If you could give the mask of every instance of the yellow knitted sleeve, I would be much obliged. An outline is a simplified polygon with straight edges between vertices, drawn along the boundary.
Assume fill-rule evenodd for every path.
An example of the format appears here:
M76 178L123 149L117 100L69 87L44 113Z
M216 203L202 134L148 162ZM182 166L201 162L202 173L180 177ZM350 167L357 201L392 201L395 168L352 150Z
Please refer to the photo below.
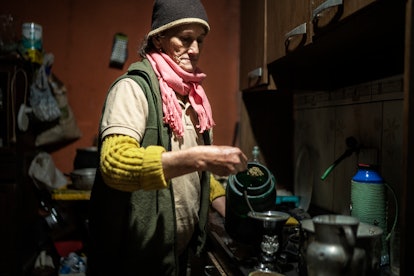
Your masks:
M215 179L213 175L211 173L210 182L210 203L215 199L221 196L224 196L225 194L225 190L223 186L219 181Z
M123 135L112 135L105 137L102 145L100 155L100 167L104 181L109 186L115 189L131 192L142 189L145 190L150 190L166 188L168 185L164 177L161 160L161 155L165 148L158 146L150 146L146 148L140 147L138 141L131 137Z

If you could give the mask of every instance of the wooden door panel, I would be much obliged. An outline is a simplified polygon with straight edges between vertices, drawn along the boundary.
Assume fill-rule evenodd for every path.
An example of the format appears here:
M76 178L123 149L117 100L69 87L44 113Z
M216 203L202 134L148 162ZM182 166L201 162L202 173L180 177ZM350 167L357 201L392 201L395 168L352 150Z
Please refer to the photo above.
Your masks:
M265 63L265 52L266 52L264 40L265 28L265 20L264 11L267 0L258 0L254 1L248 0L242 0L240 3L241 7L240 50L241 55L240 64L240 88L241 90L259 85L267 82L267 79L263 79L263 72L258 72L264 68L262 67Z
M268 23L267 42L268 46L267 59L268 63L273 61L300 48L309 43L311 39L310 28L310 0L273 0L269 2L267 11Z

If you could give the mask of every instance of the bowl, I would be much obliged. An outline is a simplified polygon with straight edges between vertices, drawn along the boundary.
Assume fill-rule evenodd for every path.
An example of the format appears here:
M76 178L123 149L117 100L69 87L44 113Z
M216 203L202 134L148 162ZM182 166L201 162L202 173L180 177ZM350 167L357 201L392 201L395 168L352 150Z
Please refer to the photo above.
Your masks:
M75 189L82 190L91 190L95 179L96 172L96 168L83 168L81 169L77 169L73 171L70 173L70 177L72 181L72 184Z

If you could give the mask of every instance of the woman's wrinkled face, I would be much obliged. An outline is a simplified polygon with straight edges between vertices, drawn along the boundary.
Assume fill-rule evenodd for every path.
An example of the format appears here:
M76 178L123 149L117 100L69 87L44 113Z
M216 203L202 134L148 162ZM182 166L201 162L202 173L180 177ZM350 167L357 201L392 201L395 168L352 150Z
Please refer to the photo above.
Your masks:
M188 72L194 72L197 66L197 65L203 45L204 40L207 34L205 29L202 25L195 23L178 26L166 31L163 35L155 37L153 41L155 46L169 56L184 70Z

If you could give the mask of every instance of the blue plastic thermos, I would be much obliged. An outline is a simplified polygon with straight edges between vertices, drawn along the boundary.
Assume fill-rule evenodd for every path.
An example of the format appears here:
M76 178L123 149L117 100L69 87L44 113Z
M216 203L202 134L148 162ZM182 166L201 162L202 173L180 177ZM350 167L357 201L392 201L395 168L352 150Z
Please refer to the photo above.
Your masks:
M367 164L358 164L358 168L356 173L353 177L351 183L351 201L350 212L353 217L357 217L362 222L380 227L383 231L382 240L381 259L380 264L381 266L389 264L389 258L387 238L386 194L386 186L383 179L376 169L375 166Z

